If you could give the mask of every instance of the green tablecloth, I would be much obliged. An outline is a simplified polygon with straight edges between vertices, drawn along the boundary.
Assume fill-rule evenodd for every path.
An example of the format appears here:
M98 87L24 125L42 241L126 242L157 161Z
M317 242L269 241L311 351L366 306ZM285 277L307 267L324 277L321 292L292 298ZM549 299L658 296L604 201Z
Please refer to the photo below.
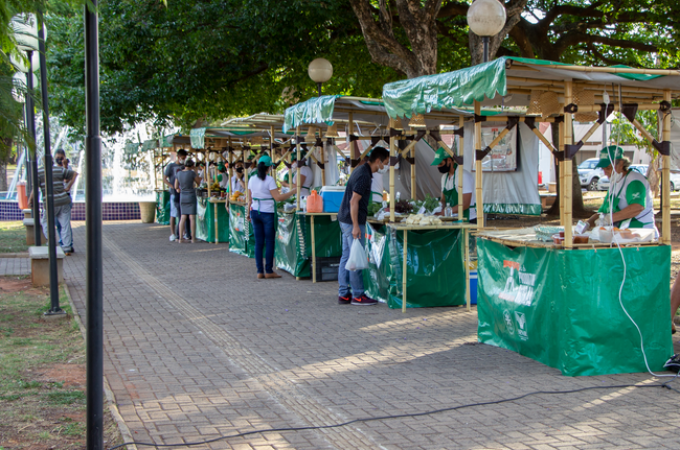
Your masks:
M230 204L229 215L229 251L238 254L254 258L255 241L252 226L249 221L245 221L245 206Z
M277 267L297 277L303 278L311 276L311 217L304 214L299 214L294 213L279 213L275 252L275 259ZM315 216L314 225L316 248L316 258L333 257L342 257L341 229L337 220L332 220L330 216Z
M428 231L408 231L407 260L407 307L431 307L465 305L465 271L463 254L461 250L463 230L430 230ZM369 258L369 268L363 272L365 288L368 296L388 303L389 308L401 308L403 289L403 232L392 230L384 226L376 228L368 224L367 229L368 238L366 247Z
M164 191L156 191L156 223L163 225L169 225L170 221L170 193L166 190Z
M196 233L196 238L211 243L215 243L215 206L217 206L218 234L218 243L229 243L229 215L223 203L214 204L209 202L207 198L197 198Z
M565 250L545 248L510 248L486 239L478 239L478 337L480 342L512 350L555 368L569 376L640 372L646 371L638 332L619 304L619 290L623 277L624 267L619 249ZM651 370L661 372L663 364L673 353L669 306L670 246L624 248L626 279L622 295L623 304L642 332L644 339L644 348Z

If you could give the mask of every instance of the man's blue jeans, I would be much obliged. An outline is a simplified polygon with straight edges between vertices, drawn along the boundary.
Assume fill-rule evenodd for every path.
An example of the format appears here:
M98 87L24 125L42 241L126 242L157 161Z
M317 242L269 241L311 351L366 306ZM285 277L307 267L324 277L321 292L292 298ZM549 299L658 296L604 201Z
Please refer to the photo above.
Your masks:
M255 243L255 260L257 268L257 273L272 273L275 248L275 213L270 213L260 212L256 210L251 210L251 218L254 229ZM265 260L265 264L263 268L262 255L266 242Z
M338 293L340 297L348 297L350 294L350 285L351 287L351 295L355 298L360 297L364 292L364 287L362 271L349 271L344 268L349 258L351 246L354 240L352 233L353 225L340 222L342 234L342 255L338 271L338 278L339 286ZM360 240L363 247L365 244L365 233L366 229L365 225L359 225L360 229Z

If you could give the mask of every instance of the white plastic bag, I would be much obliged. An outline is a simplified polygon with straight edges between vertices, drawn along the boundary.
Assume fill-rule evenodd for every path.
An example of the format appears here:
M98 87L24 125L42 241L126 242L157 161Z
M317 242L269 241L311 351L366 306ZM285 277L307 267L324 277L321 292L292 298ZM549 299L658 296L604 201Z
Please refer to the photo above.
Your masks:
M351 246L349 258L345 266L346 270L353 271L363 270L368 268L368 262L366 254L360 239L354 239L354 240Z

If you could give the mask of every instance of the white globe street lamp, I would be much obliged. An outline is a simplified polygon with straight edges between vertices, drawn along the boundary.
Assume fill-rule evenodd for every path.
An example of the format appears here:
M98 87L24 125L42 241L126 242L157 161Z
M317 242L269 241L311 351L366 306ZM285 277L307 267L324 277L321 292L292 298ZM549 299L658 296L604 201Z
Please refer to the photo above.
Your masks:
M321 89L322 83L326 82L330 80L333 74L333 67L331 63L327 60L323 58L317 58L310 63L308 67L308 74L311 79L317 84L318 88L318 96L321 97Z
M468 10L467 16L467 20L470 30L475 34L482 37L484 46L484 62L488 62L488 49L489 37L497 35L504 28L506 21L506 11L504 6L497 0L475 0Z

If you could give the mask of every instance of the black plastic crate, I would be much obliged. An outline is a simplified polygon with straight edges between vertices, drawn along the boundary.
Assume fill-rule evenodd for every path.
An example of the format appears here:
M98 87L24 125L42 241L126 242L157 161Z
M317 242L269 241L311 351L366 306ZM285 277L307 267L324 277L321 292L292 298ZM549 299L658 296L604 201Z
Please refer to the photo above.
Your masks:
M340 262L341 257L321 257L316 259L316 282L337 281L338 279L338 269ZM311 264L312 262L310 258L310 269L312 269Z

